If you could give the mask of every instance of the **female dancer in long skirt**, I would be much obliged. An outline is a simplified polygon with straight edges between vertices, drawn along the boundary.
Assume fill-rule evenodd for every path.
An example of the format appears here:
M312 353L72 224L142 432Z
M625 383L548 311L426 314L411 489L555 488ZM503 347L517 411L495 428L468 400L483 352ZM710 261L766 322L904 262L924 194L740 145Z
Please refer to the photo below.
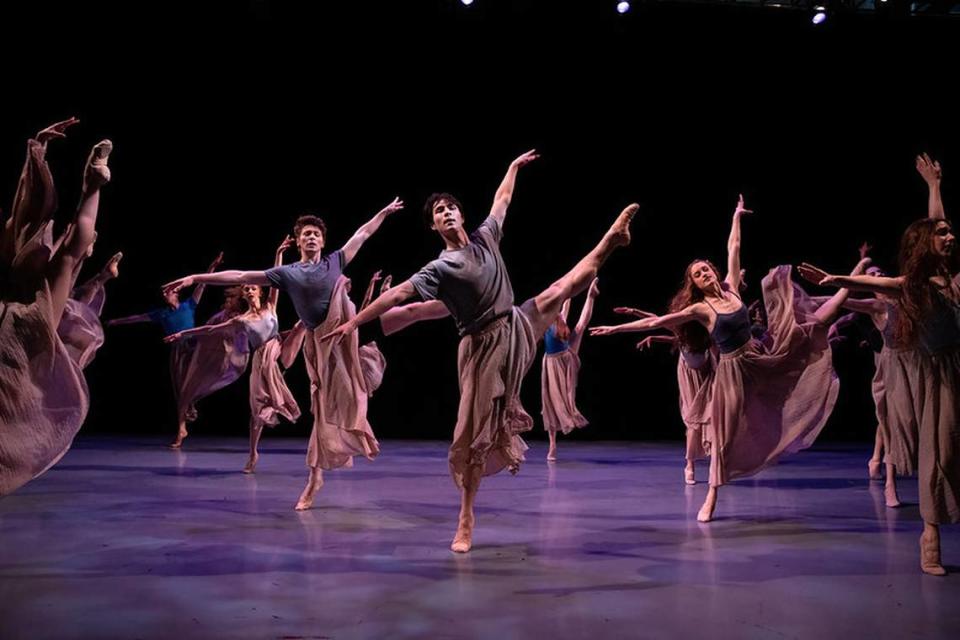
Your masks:
M28 142L27 157L10 217L0 231L0 271L7 280L0 287L0 349L5 361L0 370L0 496L8 494L45 471L65 454L85 418L89 404L88 390L79 364L68 352L57 331L74 283L77 265L84 259L94 239L101 187L111 180L107 163L113 144L105 139L92 148L84 171L81 196L70 233L52 255L35 249L41 245L31 241L48 225L56 205L53 183L45 157L48 142L65 137L66 129L78 122L72 118L44 129Z
M250 451L243 473L253 473L259 458L258 445L264 426L275 426L282 417L293 423L300 417L300 410L280 371L279 360L282 346L279 331L279 322L276 310L280 290L272 288L264 305L262 298L262 289L257 285L241 285L242 296L247 306L246 311L224 322L182 331L165 338L165 342L173 342L192 337L220 335L229 339L238 334L243 337L244 351L253 354L249 383L249 400L250 412L249 435ZM281 266L284 251L296 243L292 236L288 236L276 251L275 266Z
M567 435L574 429L585 427L589 423L576 406L576 391L580 368L579 348L592 316L596 297L600 294L596 278L589 289L577 324L572 332L566 322L570 307L571 299L564 301L559 315L547 330L544 336L545 353L542 364L541 386L542 418L549 438L548 461L557 461L557 430Z
M781 456L810 446L827 421L839 392L826 335L830 324L848 294L844 289L816 310L804 292L790 280L790 266L775 267L763 280L762 285L772 344L769 350L751 336L749 312L738 294L740 274L740 220L748 212L741 196L734 212L731 232L728 242L728 267L726 279L721 281L717 269L706 260L695 260L685 269L684 285L671 304L671 312L663 316L644 319L618 326L596 327L590 331L597 335L668 328L677 331L683 344L694 342L691 336L707 332L721 354L709 394L702 395L701 405L693 410L704 416L710 450L710 489L697 517L700 522L712 521L719 488L732 479L752 475L774 462Z
M951 225L944 219L927 218L912 223L902 235L899 257L900 276L894 278L871 276L833 276L811 265L801 265L801 274L813 283L875 292L897 299L893 321L893 338L900 350L895 361L884 370L887 401L897 399L896 408L904 414L884 422L887 455L899 473L918 470L920 509L925 527L920 539L922 571L932 575L946 575L940 560L939 525L960 522L960 282L956 241Z
M237 380L246 368L247 356L245 352L236 352L233 340L217 337L213 339L202 338L172 342L170 354L170 372L177 413L178 428L176 437L169 447L179 449L188 435L187 423L195 421L197 417L196 403L201 399ZM160 325L165 338L194 327L196 323L196 309L205 290L203 283L195 287L192 295L182 301L176 292L163 292L167 306L141 314L137 314L108 321L107 326L114 326L150 322ZM223 263L222 251L209 266L208 272L214 271Z

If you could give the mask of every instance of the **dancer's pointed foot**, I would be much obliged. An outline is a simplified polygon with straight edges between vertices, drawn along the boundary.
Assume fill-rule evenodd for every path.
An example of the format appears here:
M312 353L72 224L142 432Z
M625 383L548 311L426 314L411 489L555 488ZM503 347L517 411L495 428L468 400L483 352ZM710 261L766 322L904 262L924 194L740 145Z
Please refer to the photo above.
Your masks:
M882 479L882 475L881 470L882 460L878 459L871 459L868 463L868 471L870 479Z
M557 461L557 448L555 444L551 444L548 450L546 460L549 462L553 462Z
M119 277L119 271L118 266L123 257L123 252L116 252L105 265L102 271L102 275L105 280Z
M110 170L107 164L109 156L114 146L110 140L102 140L93 147L88 157L84 175L85 186L89 188L98 188L109 182L111 178Z
M696 485L694 466L690 465L684 468L684 481L686 485Z
M248 460L243 470L243 473L248 474L252 474L255 472L255 468L259 458L258 454L254 453Z
M619 215L607 233L611 240L614 246L624 246L629 245L631 241L630 226L633 218L639 209L639 205L634 203L627 206Z

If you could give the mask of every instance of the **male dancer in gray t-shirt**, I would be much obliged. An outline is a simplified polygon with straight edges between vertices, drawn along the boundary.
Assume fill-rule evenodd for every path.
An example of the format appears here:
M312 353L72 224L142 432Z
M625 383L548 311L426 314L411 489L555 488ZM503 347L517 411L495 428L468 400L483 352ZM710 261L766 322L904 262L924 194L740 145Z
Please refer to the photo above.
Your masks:
M471 235L465 232L459 200L448 194L433 194L424 207L431 228L439 233L447 248L440 255L408 280L384 293L364 310L323 338L340 338L353 332L359 325L378 317L417 294L425 301L394 310L390 322L394 331L417 320L453 315L461 337L458 360L461 393L457 423L448 458L452 475L462 494L458 528L450 548L457 553L471 550L474 521L473 504L482 476L494 474L505 468L516 473L526 448L519 434L532 428L532 419L520 405L519 387L536 353L536 344L560 311L563 301L584 291L596 277L598 269L615 249L630 242L629 225L639 205L630 205L620 214L598 245L567 274L519 307L514 306L512 286L499 249L503 224L512 196L518 170L538 157L533 150L513 160L496 194L490 214Z
M318 217L310 215L299 217L293 230L301 257L299 262L263 271L245 271L233 270L187 276L164 285L164 293L176 292L193 284L276 286L289 294L300 319L309 331L324 327L339 277L368 238L377 231L387 216L403 208L402 200L396 199L360 227L342 248L328 255L322 255L327 234L324 222ZM307 454L307 465L310 470L309 480L296 505L297 510L310 509L317 490L322 486L322 470L351 466L354 454L372 458L379 452L378 444L366 417L367 393L357 381L359 377L359 355L352 354L341 363L351 369L336 376L329 375L334 356L329 349L321 351L312 340L305 344L308 374L311 380L311 392L314 423ZM324 401L331 393L353 395L356 401L352 407L326 407ZM355 340L349 348L356 352ZM329 388L338 384L343 388Z

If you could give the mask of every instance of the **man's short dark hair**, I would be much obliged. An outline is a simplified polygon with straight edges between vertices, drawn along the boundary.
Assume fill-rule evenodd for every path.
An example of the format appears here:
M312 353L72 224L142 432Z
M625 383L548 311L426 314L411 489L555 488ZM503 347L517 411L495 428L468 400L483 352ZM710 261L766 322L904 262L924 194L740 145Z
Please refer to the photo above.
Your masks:
M433 209L438 202L444 201L455 206L463 213L463 208L459 200L454 196L448 193L441 192L431 194L426 201L423 209L424 219L428 228L432 227L433 221Z
M296 221L294 227L294 234L295 238L298 238L303 228L307 226L315 226L321 230L324 240L326 240L327 234L327 228L325 222L318 216L311 214L305 214L299 216Z

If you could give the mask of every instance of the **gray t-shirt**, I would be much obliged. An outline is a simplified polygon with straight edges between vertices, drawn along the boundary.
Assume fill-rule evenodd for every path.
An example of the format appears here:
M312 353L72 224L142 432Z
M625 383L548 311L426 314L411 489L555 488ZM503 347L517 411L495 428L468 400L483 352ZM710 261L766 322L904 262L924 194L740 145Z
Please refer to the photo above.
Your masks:
M488 216L469 237L470 243L462 249L446 250L409 279L423 300L439 299L446 306L455 320L460 336L475 333L492 321L510 312L513 306L514 296L510 280L499 249L502 233L501 224L492 216Z
M326 318L332 293L345 265L343 250L337 250L314 263L306 262L299 262L269 269L264 273L272 285L289 294L299 318L308 329L313 329L323 323Z

